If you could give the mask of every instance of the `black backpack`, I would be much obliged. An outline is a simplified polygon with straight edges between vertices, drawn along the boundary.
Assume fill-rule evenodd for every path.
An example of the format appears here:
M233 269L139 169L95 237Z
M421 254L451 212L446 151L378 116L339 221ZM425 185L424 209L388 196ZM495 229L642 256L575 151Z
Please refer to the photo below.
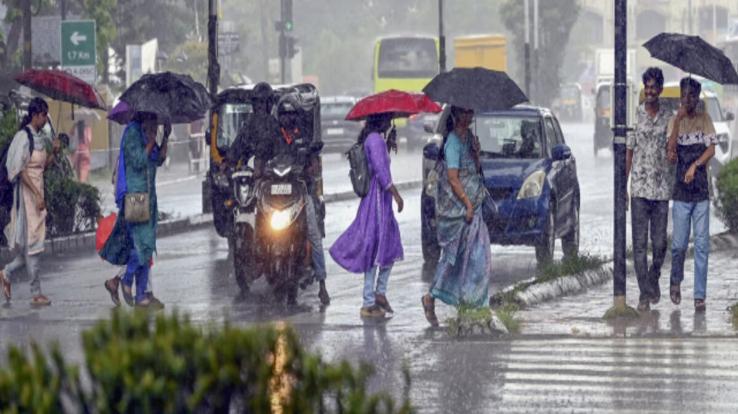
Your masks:
M346 153L350 166L350 177L354 192L361 198L365 197L369 191L371 180L371 175L369 171L368 161L365 152L363 143L355 143Z
M9 148L12 142L12 138L0 152L0 196L0 201L3 207L10 208L12 204L12 195L13 183L8 178L8 173L6 165ZM29 142L29 152L32 154L34 150L34 141L30 130L27 126L22 129L26 132Z

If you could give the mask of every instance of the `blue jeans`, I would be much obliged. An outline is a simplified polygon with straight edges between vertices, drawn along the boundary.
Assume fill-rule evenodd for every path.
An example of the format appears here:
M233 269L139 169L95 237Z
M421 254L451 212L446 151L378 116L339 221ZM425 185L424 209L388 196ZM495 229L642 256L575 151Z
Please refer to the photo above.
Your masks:
M392 268L392 266L384 268L379 268L378 277L377 274L377 266L373 267L364 274L365 278L363 296L363 307L372 307L375 303L375 293L386 294L389 276Z
M148 283L149 271L150 270L149 263L141 263L139 256L135 249L131 249L131 251L127 265L125 274L122 279L122 283L129 287L132 287L135 279L136 285L135 302L138 303L146 297Z
M690 236L690 226L694 229L694 299L706 299L706 285L710 245L709 224L709 199L698 202L688 202L674 201L672 210L673 226L671 284L680 285L684 277L684 264Z
M325 255L322 244L322 235L320 231L317 218L317 214L312 196L308 195L306 206L306 212L308 232L308 239L311 245L312 259L312 263L316 278L319 281L324 281L326 278L327 271L326 273Z

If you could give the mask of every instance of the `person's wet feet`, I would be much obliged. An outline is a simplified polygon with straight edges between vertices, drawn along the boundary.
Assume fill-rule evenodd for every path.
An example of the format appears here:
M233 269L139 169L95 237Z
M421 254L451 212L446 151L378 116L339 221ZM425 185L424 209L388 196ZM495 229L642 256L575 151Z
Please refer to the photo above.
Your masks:
M384 318L386 314L384 310L376 304L368 307L362 307L360 311L360 316L363 318L375 319Z
M51 301L49 298L42 294L37 294L39 295L34 295L31 300L31 305L34 307L42 307L51 305Z
M653 281L652 279L652 295L650 299L651 304L658 304L660 300L661 294L659 283L658 279L654 279Z
M118 277L114 277L107 280L103 283L105 288L109 293L112 301L117 307L121 304L118 292L119 285L120 283Z
M640 300L638 305L637 307L637 311L641 313L645 313L650 311L650 300L647 298Z
M164 304L151 293L149 291L143 299L135 304L136 308L150 310L155 311L159 311L164 309Z
M680 285L670 285L670 297L673 304L679 305L681 301L681 296Z
M330 297L327 291L324 280L319 281L319 291L318 296L322 305L327 307L330 303Z
M706 310L706 304L704 299L695 299L694 302L695 312L705 312Z
M388 313L394 313L394 312L388 301L386 297L386 295L376 292L375 293L375 303L384 310Z
M435 313L435 300L430 294L426 294L421 298L421 302L424 310L425 316L427 320L434 328L439 326L439 322Z
M121 292L124 300L128 306L133 306L136 304L135 303L131 286L127 286L125 283L121 283Z
M0 270L0 284L2 285L3 295L8 303L11 299L11 293L12 287L11 283L6 276L4 272Z

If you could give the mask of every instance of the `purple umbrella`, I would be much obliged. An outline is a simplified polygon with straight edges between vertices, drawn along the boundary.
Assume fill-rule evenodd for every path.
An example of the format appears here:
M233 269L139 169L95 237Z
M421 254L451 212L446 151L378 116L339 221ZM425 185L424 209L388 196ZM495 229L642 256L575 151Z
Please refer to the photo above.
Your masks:
M120 100L118 104L113 107L109 112L107 118L118 123L123 125L127 125L131 120L133 113L129 105L124 101Z

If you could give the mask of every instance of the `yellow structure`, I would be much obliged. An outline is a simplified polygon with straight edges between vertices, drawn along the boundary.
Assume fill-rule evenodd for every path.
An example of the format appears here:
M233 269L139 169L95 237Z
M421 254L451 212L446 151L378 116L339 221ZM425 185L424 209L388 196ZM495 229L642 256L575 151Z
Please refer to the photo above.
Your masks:
M380 38L375 42L372 74L375 94L391 89L411 92L420 92L438 72L438 54L439 44L437 38L429 36L390 36Z
M489 69L507 72L507 38L503 35L476 35L474 36L462 36L454 38L455 60L455 67L483 67Z
M70 133L75 122L82 119L92 128L92 138L91 151L107 151L109 148L109 136L107 115L106 111L85 108L65 102L57 101L46 97L45 99L49 105L49 116L56 132L59 133L63 132L71 135L70 138L74 135ZM75 114L75 120L71 119L73 110Z

